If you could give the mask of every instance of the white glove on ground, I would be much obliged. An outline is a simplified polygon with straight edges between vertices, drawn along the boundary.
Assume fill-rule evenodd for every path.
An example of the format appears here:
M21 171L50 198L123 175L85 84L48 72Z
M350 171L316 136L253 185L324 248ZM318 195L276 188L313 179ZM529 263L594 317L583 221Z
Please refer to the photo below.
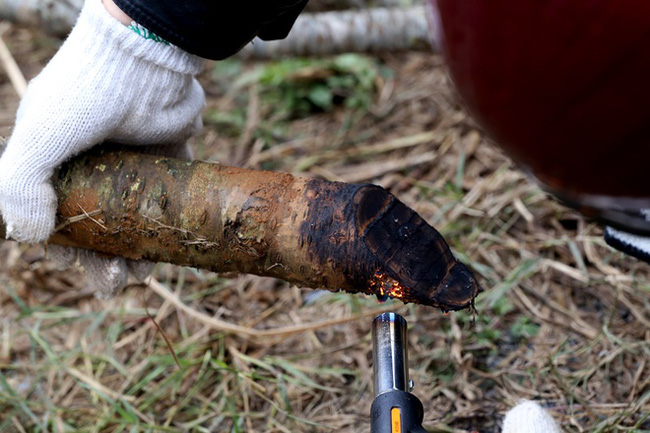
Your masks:
M504 420L502 433L561 433L561 430L550 414L535 402L527 400L524 400L508 411Z
M109 15L100 0L86 0L75 27L58 52L38 76L31 81L18 109L16 126L0 161L0 212L6 224L7 237L23 242L38 243L45 241L54 231L57 200L50 179L56 167L69 158L103 141L144 146L145 152L190 158L185 141L201 128L200 111L204 103L203 90L194 77L201 69L202 60L173 46L144 38ZM109 296L125 284L127 264L123 259L105 259L85 252L80 255L88 276L101 291L103 297ZM59 258L64 262L72 262L77 254L68 253ZM59 247L55 252L61 254Z
M631 255L644 261L650 263L650 237L646 237L628 233L608 226L605 231L605 241L611 246L627 254ZM648 224L650 224L650 209L646 209L639 212L648 220Z

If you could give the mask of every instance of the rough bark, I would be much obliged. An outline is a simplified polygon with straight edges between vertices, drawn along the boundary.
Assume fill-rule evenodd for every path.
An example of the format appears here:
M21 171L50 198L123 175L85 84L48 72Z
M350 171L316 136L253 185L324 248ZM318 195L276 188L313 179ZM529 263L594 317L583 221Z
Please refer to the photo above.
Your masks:
M382 188L372 185L358 185L295 177L288 174L249 170L203 162L191 162L132 153L101 150L80 156L62 167L54 179L59 201L59 229L48 242L57 244L91 249L109 254L219 271L239 272L279 278L300 286L370 294L452 310L469 307L481 288L466 267L455 259L440 234L413 211Z
M282 56L306 56L329 55L347 52L366 52L370 53L411 50L432 50L424 6L417 5L408 7L383 7L319 13L304 13L298 18L288 38L278 41L263 41L257 38L237 55L241 58L256 58L260 59L275 58ZM54 35L63 36L68 33L75 22L81 6L82 0L0 0L0 19L41 28ZM405 0L383 0L394 4Z

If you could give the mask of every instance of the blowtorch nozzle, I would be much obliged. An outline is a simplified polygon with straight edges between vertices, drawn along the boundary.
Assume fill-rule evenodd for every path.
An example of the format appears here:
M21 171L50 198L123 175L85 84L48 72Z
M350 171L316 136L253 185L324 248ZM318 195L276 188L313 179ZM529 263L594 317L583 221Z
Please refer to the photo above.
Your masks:
M407 321L401 316L394 313L383 313L375 318L372 325L374 384L374 391L375 397L386 392L394 390L409 392L410 390L408 371L407 348Z

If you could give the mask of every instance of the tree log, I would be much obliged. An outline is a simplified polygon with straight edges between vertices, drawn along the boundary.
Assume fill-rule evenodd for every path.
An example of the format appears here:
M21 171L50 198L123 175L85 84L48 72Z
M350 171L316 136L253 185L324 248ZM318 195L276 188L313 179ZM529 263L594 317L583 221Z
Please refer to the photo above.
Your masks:
M239 272L279 278L299 286L377 295L380 299L390 297L449 310L458 310L471 305L480 288L470 271L453 257L441 235L418 215L385 190L377 186L324 181L265 171L255 171L198 161L191 162L102 148L80 156L65 164L53 178L59 200L58 229L48 242L55 244L84 248L114 255L206 269L217 272ZM0 236L5 237L4 227L0 225Z
M423 0L310 0L306 6L304 11L311 12L316 12L351 9L365 9L375 7L405 7L412 6L416 4L422 4Z
M260 59L277 58L281 56L308 56L329 55L351 52L373 53L394 51L417 50L431 51L431 47L424 5L405 7L382 7L318 13L304 13L300 15L289 35L286 39L277 41L263 41L257 38L236 56L243 59L255 58ZM38 27L55 36L65 36L74 25L82 4L82 0L0 0L0 18L16 23ZM408 4L408 0L383 0L377 4Z
M424 6L413 6L406 8L375 8L355 10L317 13L313 14L305 13L299 16L286 40L264 41L256 39L245 47L237 56L245 59L252 58L261 59L278 58L282 56L319 56L353 52L364 53L392 52L413 50L432 51L431 40Z

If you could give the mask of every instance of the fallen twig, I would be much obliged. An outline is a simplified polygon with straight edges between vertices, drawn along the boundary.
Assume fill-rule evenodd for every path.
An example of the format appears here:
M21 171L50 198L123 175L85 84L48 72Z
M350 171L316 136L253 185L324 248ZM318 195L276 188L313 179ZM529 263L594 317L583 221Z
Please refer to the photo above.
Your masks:
M369 317L373 317L383 312L396 310L394 305L389 305L368 310L350 316L293 326L271 329L267 329L261 330L235 324L212 317L196 310L183 303L179 298L163 285L155 279L151 278L147 284L154 292L195 320L202 323L215 331L236 335L245 339L262 340L268 341L269 338L287 337L296 334L320 329L336 325L347 323Z
M2 37L8 27L3 25L7 23L0 23L3 27L0 27L0 62L5 70L18 96L22 98L27 88L27 82L9 49L5 43Z

